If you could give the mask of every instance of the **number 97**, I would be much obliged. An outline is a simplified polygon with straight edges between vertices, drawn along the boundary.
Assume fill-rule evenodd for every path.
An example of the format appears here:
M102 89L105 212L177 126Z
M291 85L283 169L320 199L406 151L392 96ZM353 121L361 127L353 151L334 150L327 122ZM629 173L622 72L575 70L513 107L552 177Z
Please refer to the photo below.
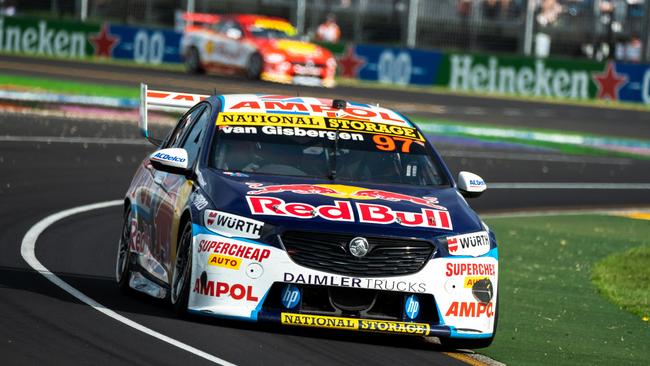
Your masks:
M397 147L396 142L401 142L401 152L405 153L409 153L411 145L414 140L404 138L396 137L392 137L384 135L373 135L373 141L378 149L384 151L395 151Z

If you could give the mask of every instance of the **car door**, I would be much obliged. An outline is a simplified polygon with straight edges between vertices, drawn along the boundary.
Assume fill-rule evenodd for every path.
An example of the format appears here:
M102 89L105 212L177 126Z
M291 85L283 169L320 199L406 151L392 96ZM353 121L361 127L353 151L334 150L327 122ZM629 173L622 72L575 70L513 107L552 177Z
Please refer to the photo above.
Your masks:
M243 41L244 35L244 30L238 22L232 19L225 19L218 28L219 36L219 41L215 45L213 50L215 59L218 63L232 67L245 68L248 57L247 46L246 48Z
M156 171L153 182L157 185L155 196L159 203L156 210L154 223L155 231L155 240L154 256L162 266L160 274L168 277L164 280L169 280L171 275L170 271L176 252L176 245L179 229L179 222L181 215L189 196L193 190L194 182L183 175ZM188 150L188 166L193 168L196 163L202 141L207 129L211 113L211 108L207 102L203 102L194 107L183 116L177 127L170 136L165 147L170 148L179 147Z

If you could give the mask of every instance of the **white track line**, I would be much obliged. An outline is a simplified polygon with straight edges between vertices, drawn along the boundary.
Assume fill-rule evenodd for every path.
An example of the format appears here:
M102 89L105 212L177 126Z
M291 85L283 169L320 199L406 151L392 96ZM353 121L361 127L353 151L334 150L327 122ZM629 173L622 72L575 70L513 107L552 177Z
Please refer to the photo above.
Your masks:
M214 363L226 366L234 366L234 364L195 348L151 329L133 321L102 305L70 285L61 279L42 265L35 255L35 246L39 235L55 222L73 215L93 210L122 205L123 200L114 200L76 207L59 212L46 217L31 227L22 240L21 249L21 254L24 260L36 271L53 283L84 303L105 315L126 325L169 344L184 350Z
M565 189L578 190L582 189L595 190L650 190L650 183L593 183L587 182L583 183L573 182L566 183L544 182L534 182L530 183L488 183L488 187L491 189Z

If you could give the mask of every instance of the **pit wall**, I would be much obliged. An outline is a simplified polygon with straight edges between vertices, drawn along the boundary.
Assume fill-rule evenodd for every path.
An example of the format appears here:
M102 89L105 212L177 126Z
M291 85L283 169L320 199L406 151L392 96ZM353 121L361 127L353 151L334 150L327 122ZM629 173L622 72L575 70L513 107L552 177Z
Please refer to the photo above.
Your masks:
M447 88L452 91L497 95L511 95L529 97L547 97L569 100L605 99L650 104L650 65L547 58L539 59L528 57L461 53L432 50L411 49L361 44L321 44L337 55L339 76L353 79L397 85L433 86ZM13 53L61 58L84 59L95 57L131 61L142 64L181 63L182 59L179 46L182 34L171 29L144 27L106 23L99 24L17 17L0 17L0 52Z

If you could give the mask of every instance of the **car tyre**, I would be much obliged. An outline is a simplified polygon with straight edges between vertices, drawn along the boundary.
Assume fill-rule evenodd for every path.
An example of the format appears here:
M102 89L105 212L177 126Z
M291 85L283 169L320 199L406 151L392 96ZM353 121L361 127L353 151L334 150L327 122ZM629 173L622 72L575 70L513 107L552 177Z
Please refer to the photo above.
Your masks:
M131 239L131 230L132 210L130 206L126 208L124 215L122 231L118 243L116 261L116 280L120 289L124 292L131 292L131 287L128 285L131 277L132 259L132 254L129 247Z
M175 313L180 316L185 315L187 310L190 288L190 280L192 269L192 227L191 220L187 220L185 223L177 244L177 251L173 269L170 296L170 300Z
M200 56L199 52L196 47L190 47L187 52L185 59L185 65L188 72L195 74L203 74L205 71L201 63Z
M263 67L263 60L260 54L254 52L250 57L247 63L246 71L246 75L248 79L253 80L259 80Z
M445 338L440 337L440 342L442 346L446 349L455 349L453 350L462 349L476 349L485 348L491 345L494 339L494 336L488 338L478 339L467 339Z

